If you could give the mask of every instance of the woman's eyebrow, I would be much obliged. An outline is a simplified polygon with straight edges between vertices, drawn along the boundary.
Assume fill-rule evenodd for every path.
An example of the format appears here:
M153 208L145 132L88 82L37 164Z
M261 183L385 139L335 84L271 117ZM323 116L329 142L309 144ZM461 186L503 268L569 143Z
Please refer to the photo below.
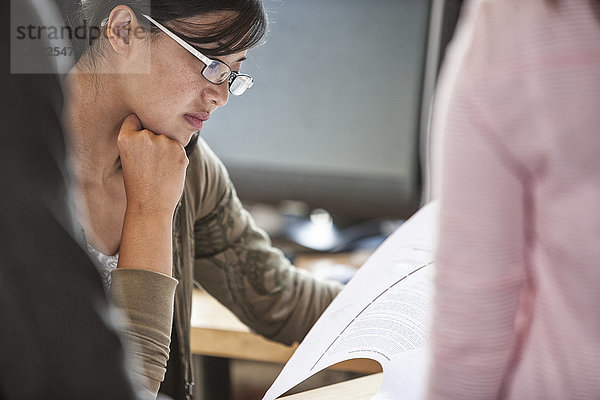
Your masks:
M247 56L244 56L242 57L235 62L242 62L246 60L247 60Z

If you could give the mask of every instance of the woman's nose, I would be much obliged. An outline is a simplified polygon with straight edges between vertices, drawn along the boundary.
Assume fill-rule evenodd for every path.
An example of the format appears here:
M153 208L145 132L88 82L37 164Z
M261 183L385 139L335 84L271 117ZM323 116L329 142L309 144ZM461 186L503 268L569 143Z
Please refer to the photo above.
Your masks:
M223 82L222 84L218 85L210 83L203 89L203 94L204 98L219 107L226 105L229 95L228 86L228 82Z

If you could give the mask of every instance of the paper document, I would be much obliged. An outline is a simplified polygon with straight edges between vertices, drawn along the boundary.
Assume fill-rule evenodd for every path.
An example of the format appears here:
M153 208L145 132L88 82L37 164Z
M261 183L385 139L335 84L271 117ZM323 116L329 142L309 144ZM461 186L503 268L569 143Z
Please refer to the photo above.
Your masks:
M355 358L370 358L379 362L383 369L383 383L374 400L420 399L424 395L428 356L427 351L428 326L433 290L433 263L437 214L437 205L429 203L403 224L377 249L325 311L302 342L262 400L274 400L312 375L340 361Z

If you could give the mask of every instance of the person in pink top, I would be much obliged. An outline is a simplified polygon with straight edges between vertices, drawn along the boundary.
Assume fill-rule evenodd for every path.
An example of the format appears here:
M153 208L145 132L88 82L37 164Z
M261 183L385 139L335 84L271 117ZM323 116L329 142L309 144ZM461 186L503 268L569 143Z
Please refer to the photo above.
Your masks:
M427 399L600 399L600 16L597 0L484 0L467 2L440 79L433 122L435 195L440 201L439 241L436 258L436 289L431 336L432 350Z

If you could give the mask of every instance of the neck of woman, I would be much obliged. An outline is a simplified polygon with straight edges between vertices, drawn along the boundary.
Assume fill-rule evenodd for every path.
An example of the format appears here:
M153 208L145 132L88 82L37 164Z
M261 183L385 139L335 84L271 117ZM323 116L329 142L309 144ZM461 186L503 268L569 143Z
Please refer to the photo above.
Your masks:
M88 244L104 254L115 254L119 249L126 203L126 199L120 167L117 140L120 128L126 116L131 113L120 91L119 74L96 74L82 71L76 67L68 75L66 81L68 93L68 99L63 117L66 129L68 156L73 178L72 186L77 218L84 230Z
M119 75L88 72L77 65L69 73L66 80L67 88L69 94L63 118L65 122L68 139L69 155L72 171L78 183L82 185L93 184L102 184L118 173L119 169L117 139L121 125L127 115L131 113L121 95Z

